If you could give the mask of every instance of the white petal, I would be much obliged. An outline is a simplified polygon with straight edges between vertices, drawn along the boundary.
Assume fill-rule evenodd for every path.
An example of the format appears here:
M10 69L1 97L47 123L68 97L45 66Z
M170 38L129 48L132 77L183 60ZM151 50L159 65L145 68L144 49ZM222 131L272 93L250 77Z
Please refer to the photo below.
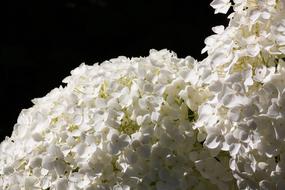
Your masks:
M221 146L221 138L219 136L215 135L210 135L209 137L208 135L204 143L208 148L213 149L217 148L220 144Z

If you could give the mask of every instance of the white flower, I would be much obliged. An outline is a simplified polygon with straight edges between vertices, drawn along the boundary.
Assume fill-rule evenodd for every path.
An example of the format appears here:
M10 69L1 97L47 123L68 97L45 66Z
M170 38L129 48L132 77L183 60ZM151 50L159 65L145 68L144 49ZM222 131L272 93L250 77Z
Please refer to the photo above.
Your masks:
M67 189L76 190L109 189L118 190L141 189L264 189L284 189L285 163L285 54L285 20L284 15L285 1L265 0L214 0L211 4L216 13L227 13L231 6L234 11L227 17L230 19L228 27L218 26L211 28L215 34L205 39L206 46L202 51L209 55L199 63L189 56L184 59L177 58L176 54L165 50L151 50L149 57L131 58L121 57L90 66L83 64L72 71L70 76L63 79L67 86L54 89L44 97L33 100L34 106L21 112L11 137L4 140L0 145L0 190L29 189Z
M221 13L226 14L231 6L230 0L215 0L213 1L212 1L210 5L215 9L215 13Z
M188 160L188 154L199 151L204 147L196 145L197 134L192 127L197 116L198 107L210 96L207 89L203 88L200 79L207 79L209 83L213 78L209 69L198 66L194 58L178 59L176 55L165 50L159 51L152 50L149 57L128 59L123 56L98 65L88 66L83 64L71 72L73 74L64 80L68 86L55 89L45 97L34 100L35 105L31 108L22 112L11 138L3 142L0 147L1 153L0 162L4 167L0 168L0 185L12 188L24 187L28 188L59 189L130 189L137 188L178 189L194 188L197 184L198 179L203 178L201 174L195 167L194 160ZM10 183L10 178L15 178L18 174L24 175L28 173L37 178L32 177L25 180L16 180ZM233 179L226 183L225 187L232 185ZM203 179L208 187L211 182L207 179ZM192 72L191 76L187 72ZM207 151L203 151L208 155Z

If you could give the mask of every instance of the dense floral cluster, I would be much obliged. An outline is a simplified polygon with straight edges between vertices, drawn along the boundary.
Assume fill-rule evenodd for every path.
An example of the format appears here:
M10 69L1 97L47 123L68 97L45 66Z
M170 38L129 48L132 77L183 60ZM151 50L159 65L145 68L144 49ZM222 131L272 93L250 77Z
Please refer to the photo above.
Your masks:
M196 141L197 133L193 128L196 113L200 104L209 97L208 90L196 87L197 79L187 71L194 69L196 63L193 58L179 59L174 54L164 50L158 52L153 50L148 58L136 58L130 59L123 57L104 62L100 65L87 66L83 65L72 71L72 75L64 80L68 85L64 88L59 88L54 90L45 97L34 100L34 107L23 111L20 115L12 136L2 143L1 148L0 173L0 188L5 189L18 189L22 188L31 189L134 189L191 189L195 187L199 189L212 188L217 185L222 187L228 183L233 183L229 167L225 168L223 164L211 157L208 151L203 149L202 144ZM216 176L223 180L214 180ZM229 160L223 160L226 164Z
M131 59L121 57L107 61L99 65L88 66L83 64L71 72L71 76L64 79L66 86L52 90L47 96L33 100L34 106L21 112L11 137L5 139L0 146L0 190L36 189L53 190L102 190L157 189L163 190L186 189L202 190L209 189L233 190L238 189L285 189L285 12L285 0L214 0L211 4L216 13L227 13L231 6L234 11L229 15L230 21L228 27L218 26L213 28L214 34L205 40L206 46L202 51L208 53L208 57L199 63L191 57L179 58L173 53L166 50L156 51L151 49L149 57Z
M230 19L229 27L218 26L213 29L216 34L207 38L204 50L208 52L208 57L201 64L208 65L216 76L207 89L215 95L199 107L199 118L194 127L207 134L204 145L217 152L224 151L228 152L231 157L229 165L240 189L285 189L285 148L284 144L285 136L285 64L284 60L285 56L285 1L273 0L235 0L233 6L229 0L214 0L211 5L219 12L226 13L230 5L235 11L229 15Z

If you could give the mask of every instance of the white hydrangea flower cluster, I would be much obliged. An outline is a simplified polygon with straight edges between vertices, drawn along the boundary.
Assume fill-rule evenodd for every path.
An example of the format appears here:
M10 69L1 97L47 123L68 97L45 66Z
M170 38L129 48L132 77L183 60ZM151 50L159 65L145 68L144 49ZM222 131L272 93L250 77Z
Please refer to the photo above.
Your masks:
M212 68L214 78L211 82L208 89L212 92L213 96L199 107L199 117L194 126L202 133L206 133L204 144L214 152L227 152L231 155L230 167L239 189L285 189L285 148L284 144L285 136L285 103L284 99L285 87L285 19L285 1L275 0L226 0L214 0L211 5L216 9L216 13L226 13L231 5L235 11L229 15L230 20L229 25L226 29L222 26L213 27L213 30L216 34L207 38L204 50L208 52L208 57L200 63Z
M45 97L32 101L36 104L31 108L23 111L20 115L11 138L7 138L0 146L0 189L54 189L58 190L69 189L125 189L203 189L207 188L214 189L228 187L234 184L229 167L223 167L229 162L228 157L220 155L215 158L197 140L197 133L193 128L195 117L198 107L209 95L207 90L198 87L199 74L194 72L197 62L192 58L178 59L175 54L165 50L159 51L151 50L149 57L129 59L125 57L121 57L107 61L99 65L88 66L84 64L72 71L72 75L64 80L68 86L55 89Z
M149 56L144 58L133 58L119 57L98 65L88 66L83 64L71 72L71 76L64 79L66 86L52 90L47 96L33 100L35 106L21 112L11 137L2 142L0 146L0 190L36 189L53 190L117 190L144 189L175 190L192 189L196 190L215 189L231 190L240 189L252 190L256 189L281 190L285 189L285 16L285 0L214 0L211 4L216 13L227 13L230 8L234 10L229 16L229 27L219 26L213 28L214 34L205 40L206 46L202 51L208 53L208 57L199 63L189 56L184 59L179 58L173 53L166 50L151 50Z

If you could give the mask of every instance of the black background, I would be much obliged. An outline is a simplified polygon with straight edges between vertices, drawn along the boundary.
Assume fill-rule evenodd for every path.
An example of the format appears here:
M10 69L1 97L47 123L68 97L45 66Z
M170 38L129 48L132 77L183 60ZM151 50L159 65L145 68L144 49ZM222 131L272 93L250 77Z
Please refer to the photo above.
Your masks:
M60 0L56 1L44 0L30 1L26 0L19 2L11 0L7 2L1 1L0 6L1 17L0 60L1 84L0 91L1 95L0 108L0 142L6 136L10 136L14 125L21 110L32 106L31 99L43 96L52 89L60 85L62 79L69 75L70 71L83 62L90 64L123 55L130 57L141 56L147 56L150 48L161 49L165 48L175 51L180 58L190 55L201 61L206 55L199 54L204 46L204 38L212 34L211 27L227 23L226 15L213 15L213 9L209 6L210 0L86 0Z

